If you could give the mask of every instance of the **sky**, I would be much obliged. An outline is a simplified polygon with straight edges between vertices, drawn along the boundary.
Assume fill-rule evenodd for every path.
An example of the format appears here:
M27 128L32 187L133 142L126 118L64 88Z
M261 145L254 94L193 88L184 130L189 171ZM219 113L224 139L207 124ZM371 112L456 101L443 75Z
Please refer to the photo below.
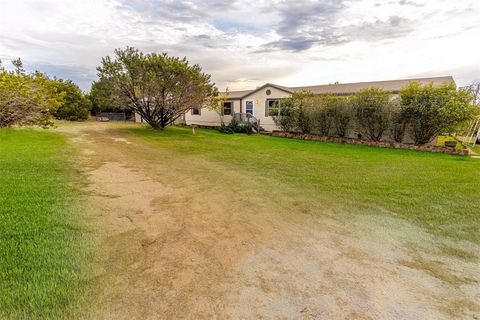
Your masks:
M207 0L203 1L157 0L0 0L0 58L7 69L11 67L10 60L21 57L27 70L40 70L50 75L75 81L83 90L88 91L92 82L97 79L96 68L104 56L112 55L115 48L135 47L145 52L162 52L181 57L186 56L191 63L197 63L209 74L220 89L238 90L254 88L268 82L288 86L296 86L423 77L452 75L460 87L480 78L480 0L325 0L313 1L253 0L239 1Z

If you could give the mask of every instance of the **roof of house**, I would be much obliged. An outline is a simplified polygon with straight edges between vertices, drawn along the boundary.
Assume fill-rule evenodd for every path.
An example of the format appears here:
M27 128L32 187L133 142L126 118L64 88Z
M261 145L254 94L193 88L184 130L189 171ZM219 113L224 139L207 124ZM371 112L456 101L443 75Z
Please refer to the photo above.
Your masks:
M231 99L239 99L247 95L252 92L254 91L252 90L244 90L242 91L229 91L227 96Z
M352 83L341 83L322 85L295 87L289 87L268 83L262 86L252 90L234 91L228 92L228 98L233 99L241 99L268 86L270 86L289 93L307 91L316 94L352 94L364 89L374 87L380 88L388 92L398 93L400 89L412 82L416 81L424 85L432 83L434 85L438 85L446 83L454 83L454 80L452 76L443 76L441 77L418 78L412 79L393 80L383 81L364 82Z

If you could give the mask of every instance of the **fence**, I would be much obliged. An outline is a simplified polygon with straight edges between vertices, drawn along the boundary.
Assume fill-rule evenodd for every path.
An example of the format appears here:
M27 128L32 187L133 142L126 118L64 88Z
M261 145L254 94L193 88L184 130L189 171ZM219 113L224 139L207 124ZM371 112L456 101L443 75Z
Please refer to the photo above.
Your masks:
M109 120L110 121L127 121L127 117L126 113L122 113L106 112L102 112L98 114L97 115L97 120L101 120L98 118L105 118Z

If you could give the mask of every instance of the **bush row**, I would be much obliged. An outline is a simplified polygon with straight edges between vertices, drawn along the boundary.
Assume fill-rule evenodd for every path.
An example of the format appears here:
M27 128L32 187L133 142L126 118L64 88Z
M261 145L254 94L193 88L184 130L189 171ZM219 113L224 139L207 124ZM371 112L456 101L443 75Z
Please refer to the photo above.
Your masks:
M387 139L402 143L407 132L411 136L415 144L420 145L426 144L442 133L452 133L472 117L475 111L471 104L472 96L468 90L457 90L454 84L445 84L440 86L422 85L416 82L412 82L401 90L398 95L392 95L379 88L373 88L365 89L351 96L317 95L307 92L297 93L288 98L280 100L276 107L270 108L269 112L275 122L283 131L290 132L313 133L328 136L344 137L354 132L359 137L375 141Z

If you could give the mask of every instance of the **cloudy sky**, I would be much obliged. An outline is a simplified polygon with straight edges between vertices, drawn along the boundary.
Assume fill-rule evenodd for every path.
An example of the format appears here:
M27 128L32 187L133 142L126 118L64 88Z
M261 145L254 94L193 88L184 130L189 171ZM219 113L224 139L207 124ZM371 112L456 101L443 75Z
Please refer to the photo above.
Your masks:
M0 0L0 57L8 67L10 59L21 57L29 70L37 69L56 76L74 80L85 90L89 89L90 83L96 79L96 69L102 56L112 55L114 48L133 46L147 52L166 52L172 55L185 56L192 62L200 64L206 72L210 73L220 89L248 89L268 82L294 86L342 82L367 81L443 75L453 75L458 85L464 85L480 77L480 0L351 0L285 1L254 0L238 1L208 0L204 1L156 0Z

